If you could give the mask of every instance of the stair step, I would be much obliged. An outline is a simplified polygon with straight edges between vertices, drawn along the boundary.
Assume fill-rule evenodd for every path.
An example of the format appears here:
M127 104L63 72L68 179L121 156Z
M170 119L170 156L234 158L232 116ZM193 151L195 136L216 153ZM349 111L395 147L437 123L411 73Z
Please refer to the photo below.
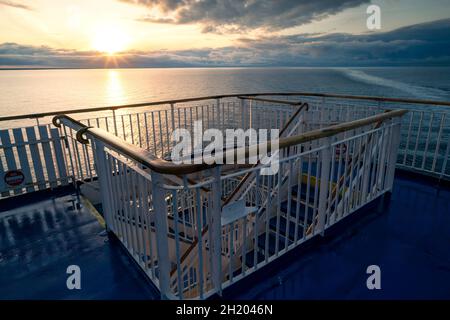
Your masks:
M191 215L189 209L184 209L186 210L180 211L178 213L178 222L181 224L185 224L190 227L192 226ZM171 219L174 219L173 216L170 216Z
M280 216L279 231L285 238L286 235L286 223L287 221L285 217ZM289 234L288 236L290 240L294 240L295 238L295 222L290 221L292 222L289 222ZM271 230L275 232L276 232L277 222L277 217L274 217L270 219L269 224ZM303 228L300 224L298 227L297 233L297 237L300 238L303 236Z
M302 200L306 200L307 189L307 184L303 183L301 184L300 193L300 197ZM313 202L314 200L315 191L315 187L311 182L309 190L309 198L310 202ZM298 196L298 185L294 185L296 186L292 186L291 190L291 194L295 196Z
M245 263L248 268L252 268L254 265L254 249L246 254L246 259ZM262 253L258 252L257 255L257 263L259 263L263 261L264 260L264 256Z
M291 217L296 218L296 212L297 200L295 199L291 199L291 204L290 211L289 213ZM301 202L299 212L298 217L299 215L299 221L303 222L304 221L305 213L305 205ZM280 211L287 215L288 211L288 201L285 201L281 203L280 207ZM311 223L313 214L313 208L312 208L308 206L308 215L307 224Z
M268 243L268 249L269 255L273 255L275 253L276 249L276 236L273 232L269 232ZM258 246L260 250L260 252L264 253L265 251L265 246L266 232L258 237ZM278 238L278 249L279 251L285 248L285 237L280 234ZM288 244L289 244L293 241L289 240L288 240Z

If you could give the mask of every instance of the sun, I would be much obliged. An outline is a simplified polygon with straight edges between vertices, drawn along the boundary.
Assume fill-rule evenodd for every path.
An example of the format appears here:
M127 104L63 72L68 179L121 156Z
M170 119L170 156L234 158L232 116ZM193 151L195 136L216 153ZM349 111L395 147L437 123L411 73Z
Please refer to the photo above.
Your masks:
M108 54L109 55L113 55L117 53L125 50L130 40L129 36L125 32L124 30L116 26L103 26L98 28L93 32L92 43L92 48L97 51Z

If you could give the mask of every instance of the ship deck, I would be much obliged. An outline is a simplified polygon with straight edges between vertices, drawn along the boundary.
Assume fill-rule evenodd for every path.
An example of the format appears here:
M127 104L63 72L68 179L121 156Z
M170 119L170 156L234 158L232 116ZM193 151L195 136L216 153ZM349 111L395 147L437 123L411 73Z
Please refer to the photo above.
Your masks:
M1 201L0 208L0 298L5 299L90 299L108 300L113 299L159 299L159 292L153 288L120 246L119 242L105 234L100 218L95 216L92 209L84 202L78 207L79 199L74 188L62 188L50 192L32 193ZM67 290L66 281L69 276L66 272L68 265L79 265L81 272L81 290Z
M450 232L450 188L427 178L397 170L392 196L386 206L373 205L342 221L335 226L341 232L327 232L326 236L296 249L225 290L224 297L231 299L448 299L450 295ZM68 187L46 192L38 192L10 198L0 201L0 298L9 299L159 299L160 295L132 260L118 241L105 235L100 219L85 201L81 201L81 207L77 209L78 198L74 189ZM373 264L381 266L381 290L368 290L366 286L366 267ZM68 290L66 286L66 267L74 264L81 267L81 290Z

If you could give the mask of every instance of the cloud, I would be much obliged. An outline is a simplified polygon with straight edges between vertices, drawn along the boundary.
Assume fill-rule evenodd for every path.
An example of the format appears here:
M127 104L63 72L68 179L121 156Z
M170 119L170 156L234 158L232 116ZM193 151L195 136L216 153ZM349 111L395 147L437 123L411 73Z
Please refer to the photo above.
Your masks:
M6 0L0 0L0 6L7 6L22 9L28 10L32 10L32 8L26 5L19 3Z
M11 67L15 68L30 67L55 68L93 68L116 67L180 67L192 65L200 59L193 54L182 56L178 59L176 54L172 52L157 51L151 52L132 51L116 57L103 56L97 52L93 51L82 51L62 49L58 49L42 46L31 46L21 45L14 43L4 43L0 45L0 67L5 68Z
M318 34L301 34L286 36L276 36L253 39L242 38L237 41L235 46L186 50L130 51L123 54L116 62L121 67L207 67L230 66L388 66L443 65L450 66L450 18L432 22L414 25L383 33L371 33L360 35L355 35L340 33L322 35ZM13 43L0 44L0 66L20 66L98 68L115 66L113 59L100 56L97 52L87 51L62 50L46 47L25 46Z
M272 31L284 29L308 23L314 20L319 20L349 8L355 7L371 1L367 0L324 0L320 1L302 0L207 0L200 1L196 0L120 0L120 1L144 6L150 9L157 9L165 16L161 17L149 14L140 20L149 22L179 24L187 24L198 23L202 25L204 32L216 32L220 33L233 32L242 32L246 30L260 28Z

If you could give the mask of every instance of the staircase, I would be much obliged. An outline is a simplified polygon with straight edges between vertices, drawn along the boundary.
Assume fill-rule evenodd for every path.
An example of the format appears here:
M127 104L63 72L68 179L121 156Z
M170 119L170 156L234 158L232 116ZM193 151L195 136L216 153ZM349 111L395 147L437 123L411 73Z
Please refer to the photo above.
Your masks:
M196 266L198 265L199 253L199 245L202 245L202 256L207 256L209 248L206 241L199 242L197 237L189 248L186 250L181 258L180 263L181 268L187 272L190 272L191 267L196 273ZM230 194L226 198L222 199L222 209L226 206L240 199L243 199L248 192L253 188L255 188L256 178L255 170L249 173L244 175L238 184ZM297 109L288 120L280 131L280 137L288 137L298 133L301 128L302 120L302 111L308 109L308 103L298 103L299 107ZM227 255L230 256L226 250L222 250L222 265L224 270L230 268L229 264L235 265ZM177 291L176 287L178 286L176 281L179 276L176 272L178 268L175 264L170 274L171 278L171 282L174 287L174 291ZM187 298L198 295L198 290L194 287L188 293L184 292L184 298ZM207 232L209 226L205 225L201 233L202 240ZM240 250L243 243L235 243L234 245ZM265 214L264 210L260 210L265 206L261 206L261 207L257 214ZM250 233L253 232L251 223L249 223ZM261 164L259 162L252 167L256 167ZM283 183L284 183L288 180L284 176ZM190 277L183 276L183 280ZM246 210L251 209L248 206ZM233 273L234 269L230 272Z
M300 188L298 185L291 187L289 199L282 202L278 210L272 213L269 218L268 225L264 231L258 235L256 245L253 250L249 251L245 256L245 264L249 269L255 267L255 257L257 264L287 248L291 244L302 238L308 227L312 223L313 217L317 209L314 208L314 201L313 192L307 192L307 183L302 184ZM314 182L309 186L314 189Z

